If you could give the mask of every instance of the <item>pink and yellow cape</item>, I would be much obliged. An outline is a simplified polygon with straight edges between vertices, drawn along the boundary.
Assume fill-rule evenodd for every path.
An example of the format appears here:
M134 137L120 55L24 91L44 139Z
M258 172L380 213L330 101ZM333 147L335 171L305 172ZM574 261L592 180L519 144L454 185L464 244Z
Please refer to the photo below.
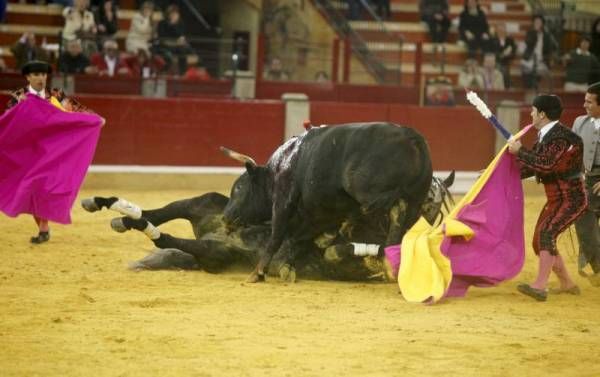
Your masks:
M53 96L50 102L28 93L27 98L0 116L0 210L9 216L14 217L22 213L26 213L67 225L71 222L70 210L93 157L103 121L97 114L67 112Z
M518 274L523 266L524 258L523 193L520 175L520 170L515 158L509 154L506 145L484 171L469 191L447 216L439 226L433 228L423 217L410 229L404 237L401 245L391 246L385 249L387 258L398 273L398 281L403 297L412 302L436 301L445 296L464 296L470 286L493 286ZM529 125L514 137L519 138L529 130Z

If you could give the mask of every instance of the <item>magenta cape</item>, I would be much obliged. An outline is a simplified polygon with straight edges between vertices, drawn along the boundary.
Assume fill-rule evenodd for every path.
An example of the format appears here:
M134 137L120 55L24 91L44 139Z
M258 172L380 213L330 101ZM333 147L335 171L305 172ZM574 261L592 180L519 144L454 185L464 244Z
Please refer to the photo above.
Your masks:
M70 224L70 210L93 157L99 136L102 120L98 115L85 113L65 112L44 99L28 94L27 98L0 116L0 210L9 216L14 217L22 213L27 213L62 224Z
M398 273L398 281L403 295L407 301L422 302L431 299L435 302L444 296L464 296L470 286L492 286L517 275L523 266L525 245L524 236L523 194L519 167L514 156L509 154L506 145L479 178L468 192L442 222L442 224L434 228L421 218L404 236L402 244L387 247L385 251L394 273ZM519 137L531 127L528 127L518 134Z
M456 219L470 227L476 233L470 241L460 237L444 237L441 247L442 253L450 259L452 267L452 280L447 292L446 296L464 296L469 286L492 286L515 276L521 271L524 261L524 237L523 192L519 167L514 157L505 150L490 177L472 201L459 210Z

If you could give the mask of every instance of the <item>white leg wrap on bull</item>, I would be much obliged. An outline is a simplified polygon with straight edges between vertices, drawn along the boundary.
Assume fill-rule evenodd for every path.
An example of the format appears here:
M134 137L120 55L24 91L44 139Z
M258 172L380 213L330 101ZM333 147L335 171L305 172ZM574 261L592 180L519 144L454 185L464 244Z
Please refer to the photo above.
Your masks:
M124 215L134 219L140 219L142 215L142 209L138 206L124 199L119 198L117 201L110 206L110 209L118 212Z
M146 227L143 231L146 235L148 237L152 240L156 240L156 239L160 238L161 233L159 229L149 222L148 222Z
M379 251L379 245L375 244L355 243L351 243L354 247L354 255L357 256L377 256Z

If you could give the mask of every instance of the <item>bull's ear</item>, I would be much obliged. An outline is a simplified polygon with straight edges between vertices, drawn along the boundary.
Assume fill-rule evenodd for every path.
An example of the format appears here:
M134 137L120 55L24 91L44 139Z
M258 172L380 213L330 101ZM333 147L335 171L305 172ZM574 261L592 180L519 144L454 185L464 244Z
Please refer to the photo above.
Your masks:
M448 177L443 181L444 186L447 188L451 187L454 182L455 178L455 170L452 170Z

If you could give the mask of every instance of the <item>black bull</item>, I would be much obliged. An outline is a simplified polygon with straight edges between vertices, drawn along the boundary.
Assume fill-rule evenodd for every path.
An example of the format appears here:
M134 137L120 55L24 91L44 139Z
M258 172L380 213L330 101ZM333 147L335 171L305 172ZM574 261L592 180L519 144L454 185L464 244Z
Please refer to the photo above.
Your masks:
M223 212L228 202L228 198L218 193L208 193L197 197L172 202L161 208L145 210L134 204L116 197L95 197L84 199L82 203L83 208L90 212L96 212L103 208L114 210L126 216L112 220L111 225L114 230L121 232L134 229L145 232L158 249L144 258L131 264L132 269L200 269L215 273L235 265L246 267L258 263L258 251L265 248L272 229L268 223L258 225L239 227L232 231L227 230L223 222ZM315 242L302 252L297 265L299 274L306 278L321 278L339 280L385 280L391 276L390 270L386 267L383 256L371 257L357 256L348 244L335 244L323 249ZM422 216L432 224L443 214L442 207L447 211L453 200L448 190L454 179L454 172L444 180L433 178L426 200L421 209ZM196 239L187 239L175 237L161 231L155 227L175 219L189 220ZM280 250L274 257L271 266L285 268L291 242L284 242ZM287 280L295 281L295 271L292 270ZM364 238L359 234L354 234L353 239L360 240Z
M265 166L257 166L251 158L245 158L246 171L234 184L224 215L225 222L233 227L260 223L271 220L271 235L266 248L262 250L255 270L248 280L252 282L264 280L265 269L285 239L292 242L288 263L293 264L297 253L321 234L346 234L352 239L352 233L370 234L370 240L360 240L385 246L399 243L407 230L416 222L432 181L432 165L427 144L423 137L413 129L389 123L355 123L333 126L312 128L298 137L291 139L275 151ZM226 150L235 158L239 154Z
M110 224L114 231L123 232L133 229L145 232L157 248L143 259L131 263L130 268L136 270L180 269L203 270L213 273L217 273L234 266L245 268L255 265L258 260L258 251L265 247L270 234L270 225L263 224L237 228L233 231L228 231L222 220L223 214L228 198L218 193L209 193L196 197L172 202L161 208L145 210L132 203L116 197L95 197L84 199L82 203L83 208L90 212L95 212L105 208L119 212L127 216L113 219ZM341 250L329 249L326 253L314 244L304 251L298 262L298 273L305 278L362 281L376 281L387 280L391 275L381 257L357 257L348 249ZM196 239L177 238L154 227L175 219L189 220ZM285 241L279 253L274 256L272 264L276 266L284 266L290 243ZM123 210L124 207L139 208L137 218L131 218L131 211Z

